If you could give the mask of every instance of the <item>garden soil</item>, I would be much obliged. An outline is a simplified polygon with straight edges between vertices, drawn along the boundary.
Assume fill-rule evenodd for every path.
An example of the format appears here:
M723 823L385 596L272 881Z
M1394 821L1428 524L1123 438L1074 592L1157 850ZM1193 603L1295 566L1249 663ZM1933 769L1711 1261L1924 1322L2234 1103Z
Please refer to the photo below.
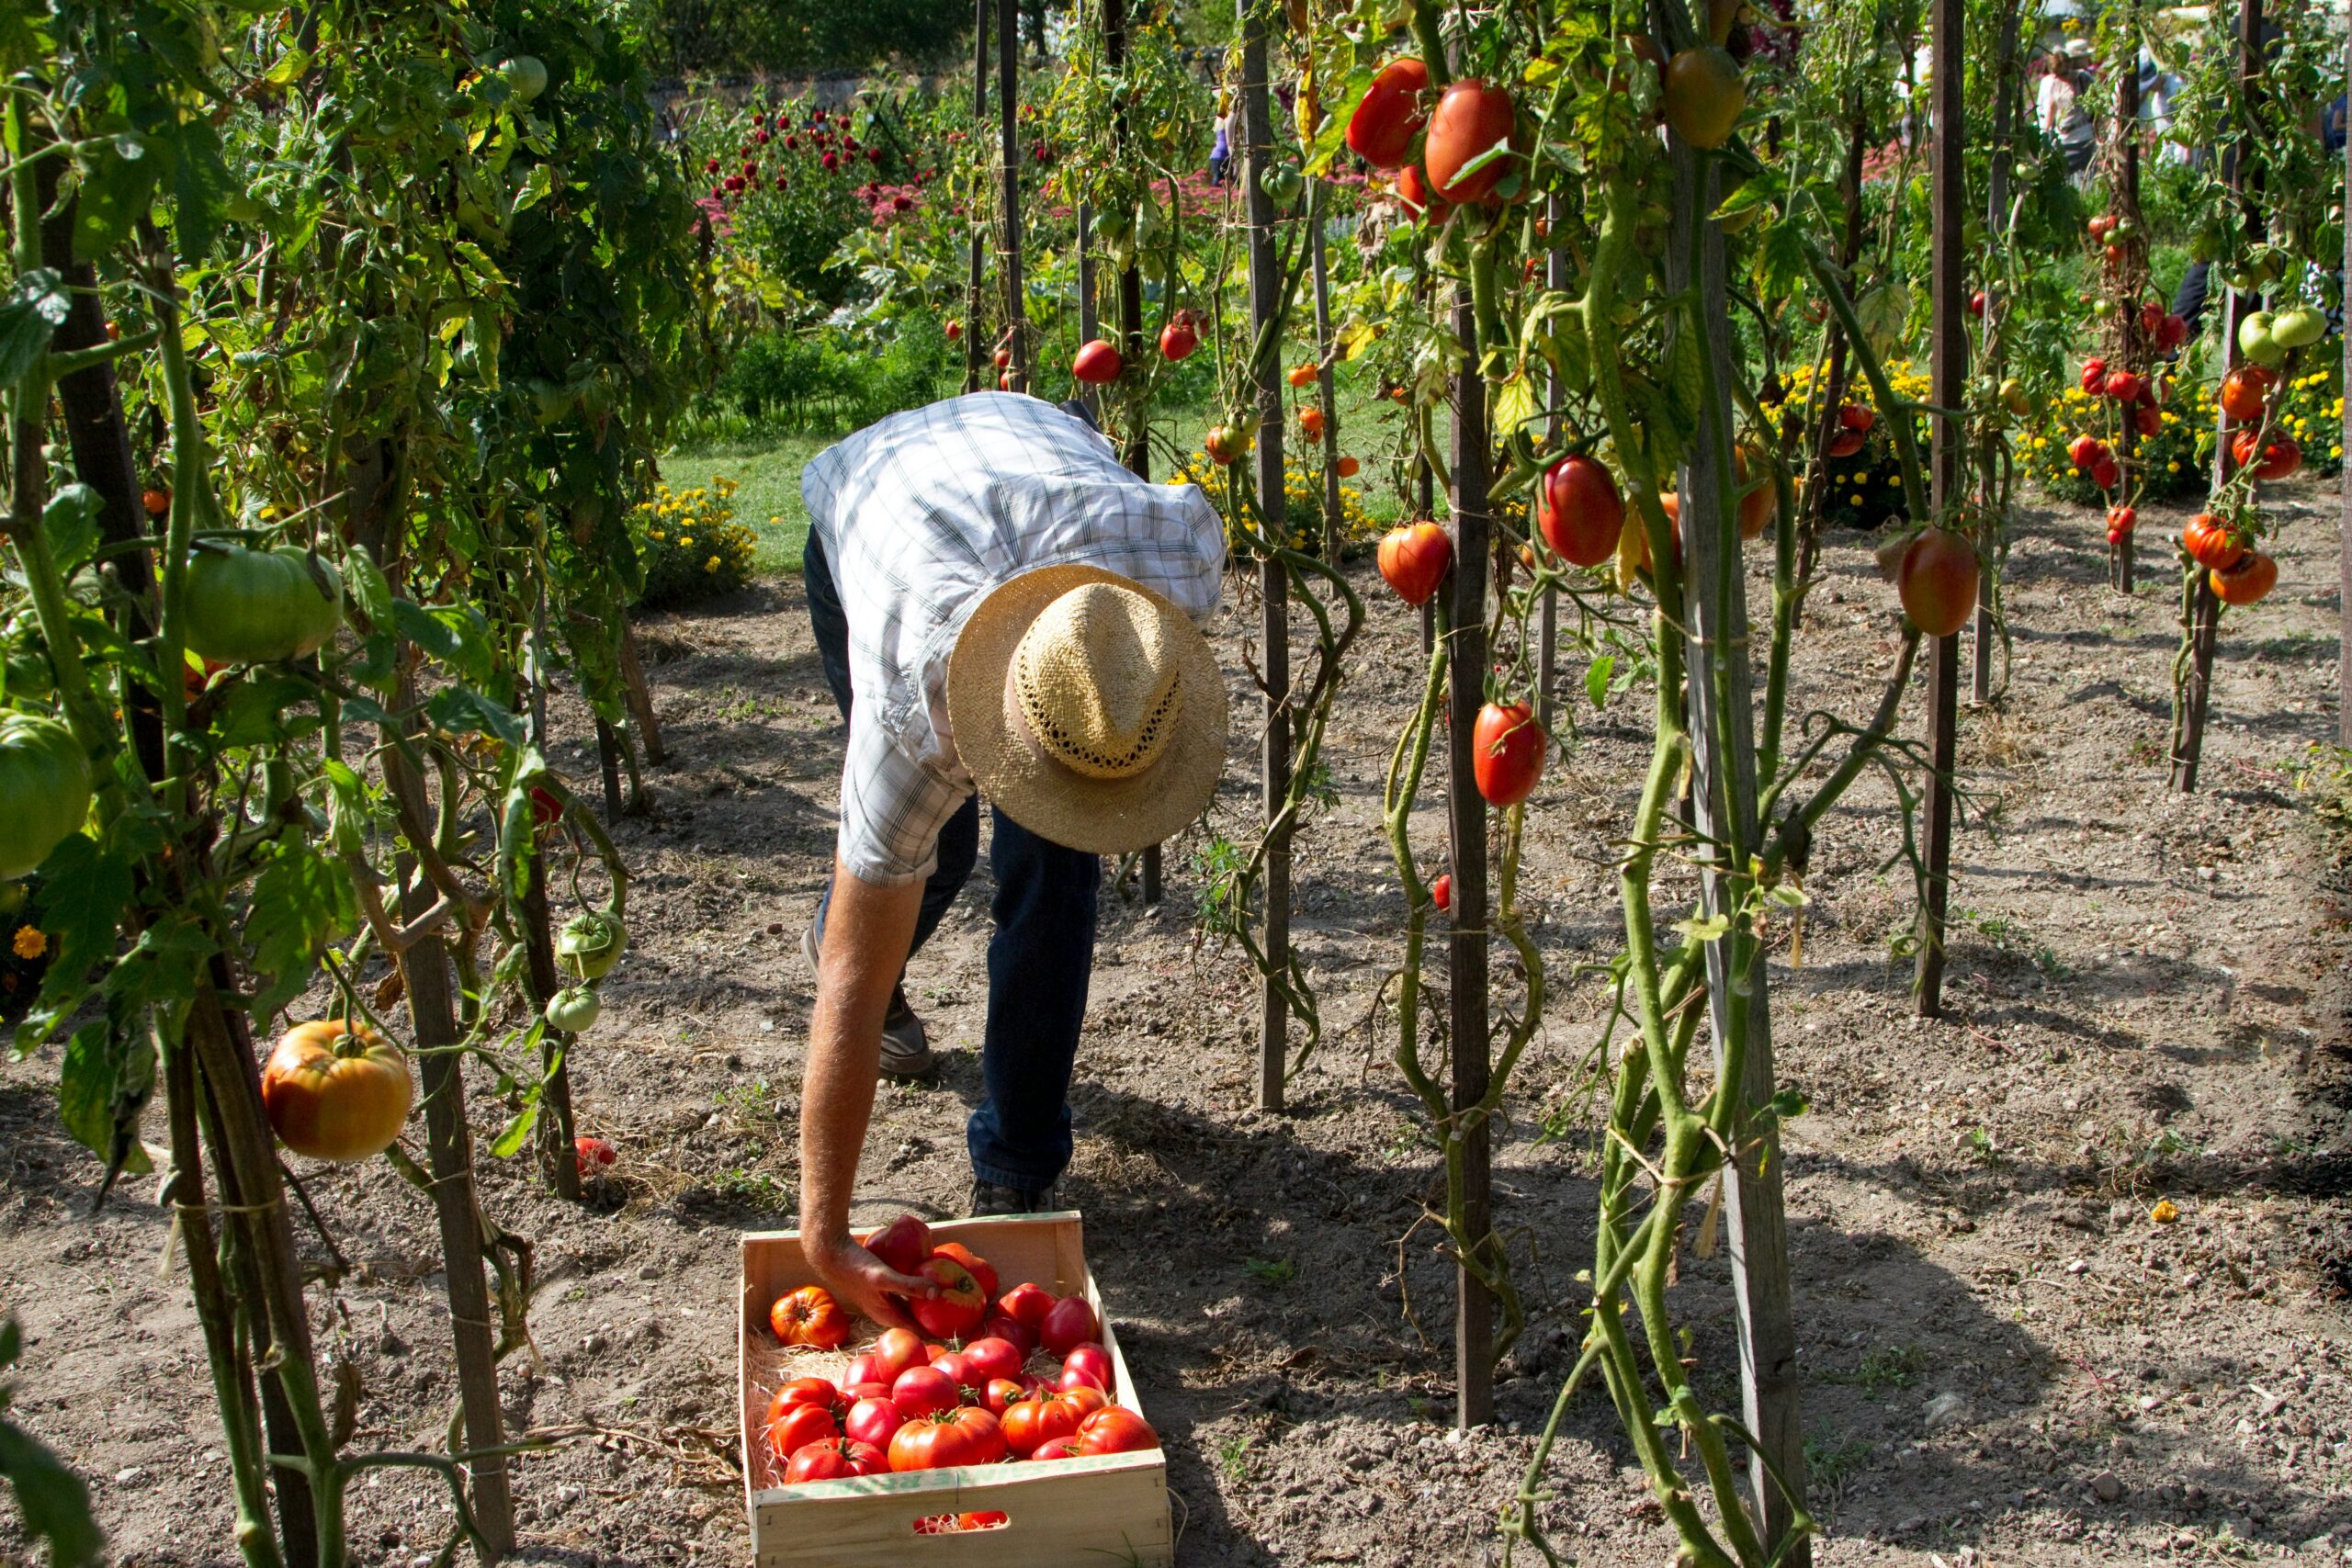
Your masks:
M1824 1563L2043 1564L2352 1558L2351 885L2294 768L2335 727L2335 501L2301 484L2282 492L2279 591L2224 627L2200 792L2165 788L2178 513L2149 508L2138 596L2114 595L2090 514L2029 513L2010 562L2008 677L1992 705L1966 708L1947 1018L1912 1016L1904 815L1889 780L1873 773L1816 835L1802 937L1783 919L1770 980L1780 1073L1811 1105L1787 1130L1786 1169L1804 1405ZM1329 750L1335 799L1299 835L1295 921L1325 1020L1278 1116L1255 1111L1258 981L1238 952L1195 937L1202 833L1171 844L1164 901L1106 888L1064 1199L1075 1210L1148 1410L1165 1438L1182 1563L1487 1563L1581 1331L1598 1125L1589 1074L1620 937L1611 872L1649 750L1645 692L1590 703L1581 653L1564 660L1577 731L1532 800L1522 903L1553 978L1543 1029L1510 1090L1494 1193L1530 1322L1502 1367L1495 1425L1457 1435L1451 1417L1451 1270L1438 1247L1439 1161L1374 1000L1399 957L1404 906L1377 819L1386 756L1421 683L1417 622L1359 568L1372 622L1349 666ZM735 1455L738 1240L794 1221L797 1092L812 991L798 943L828 863L843 728L821 681L797 581L640 626L673 761L646 773L652 810L616 829L632 866L631 948L573 1065L580 1124L620 1155L590 1205L551 1200L527 1160L485 1161L485 1210L535 1246L534 1343L503 1365L510 1427L564 1435L516 1464L523 1560L573 1564L746 1562L751 1547ZM91 1212L97 1166L59 1131L51 1051L0 1069L0 1298L28 1331L14 1410L84 1474L121 1562L232 1562L230 1488L196 1324L150 1179ZM313 1299L321 1350L357 1374L356 1446L426 1450L445 1443L454 1394L437 1231L425 1199L379 1163L301 1172L350 1272ZM946 1065L935 1086L884 1089L865 1151L858 1218L960 1213L968 1184L961 1128L978 1092L989 900L985 867L908 978ZM1675 1547L1597 1388L1577 1394L1539 1485L1543 1533L1578 1563L1665 1563ZM1833 537L1796 651L1793 715L1866 716L1899 644L1894 602L1862 538ZM424 1565L452 1523L431 1476L379 1471L352 1494L356 1559ZM1675 1289L1702 1395L1737 1408L1726 1259L1691 1235ZM1237 703L1232 768L1210 822L1238 840L1254 818L1256 733L1242 640L1255 607L1231 600L1218 637ZM559 707L557 761L587 794L596 775L582 709ZM1416 824L1427 874L1443 853L1442 781ZM484 1145L507 1115L476 1066L471 1115ZM1498 957L1498 1012L1520 995Z

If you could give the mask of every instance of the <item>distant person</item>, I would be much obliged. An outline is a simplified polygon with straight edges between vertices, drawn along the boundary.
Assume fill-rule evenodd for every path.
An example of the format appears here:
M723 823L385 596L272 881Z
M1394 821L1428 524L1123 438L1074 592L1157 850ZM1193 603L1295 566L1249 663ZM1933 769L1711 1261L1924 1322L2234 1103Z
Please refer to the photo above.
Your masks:
M2071 176L2078 186L2086 182L2096 151L2097 128L2087 102L2093 76L2090 67L2092 50L2087 39L2071 39L2065 43L2038 91L2037 123L2043 133L2055 139Z
M1214 123L1214 139L1209 159L1209 175L1212 187L1225 185L1230 163L1230 114L1226 105L1221 100Z

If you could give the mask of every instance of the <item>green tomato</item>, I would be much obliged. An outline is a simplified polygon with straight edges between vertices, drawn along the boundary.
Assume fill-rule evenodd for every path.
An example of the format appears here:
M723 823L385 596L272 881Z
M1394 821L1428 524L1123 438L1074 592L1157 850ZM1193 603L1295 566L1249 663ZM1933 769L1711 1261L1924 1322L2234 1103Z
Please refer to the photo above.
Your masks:
M582 986L564 988L550 998L544 1011L545 1021L548 1027L561 1032L574 1034L585 1032L595 1024L601 1013L601 1000L592 987Z
M2255 363L2268 367L2274 367L2282 363L2286 355L2286 348L2277 341L2273 330L2275 319L2270 311L2255 311L2242 320L2238 335L2238 344L2245 356Z
M1287 207L1296 202L1304 188L1303 178L1295 167L1283 164L1267 170L1261 177L1261 188L1278 206Z
M43 703L54 694L54 677L47 658L40 649L29 647L9 649L6 656L6 696L10 702Z
M227 215L234 221L244 223L257 222L262 217L264 209L260 202L248 192L240 190L230 194L225 205Z
M617 962L626 945L627 931L621 919L608 911L586 910L567 921L557 936L556 950L560 961L584 980L597 980L608 974Z
M187 570L186 601L187 646L200 656L222 663L267 662L305 656L326 645L342 623L341 580L332 564L294 546L266 551L206 545L192 551Z
M538 97L548 85L548 74L545 65L537 56L518 55L502 64L500 71L514 96L520 101L529 102Z
M2318 343L2326 333L2326 321L2323 312L2309 305L2300 305L2276 314L2271 326L2271 336L2278 345L2290 350Z
M0 717L0 878L18 879L39 868L64 840L80 829L89 811L93 776L85 751L64 724L41 715L10 714Z

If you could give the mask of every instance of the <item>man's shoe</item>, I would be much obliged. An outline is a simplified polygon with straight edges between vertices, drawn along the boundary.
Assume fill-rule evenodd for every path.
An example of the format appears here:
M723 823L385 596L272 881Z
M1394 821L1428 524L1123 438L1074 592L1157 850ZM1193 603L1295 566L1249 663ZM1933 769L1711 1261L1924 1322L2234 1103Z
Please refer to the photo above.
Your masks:
M882 1025L879 1066L883 1076L904 1080L924 1079L935 1073L938 1061L928 1046L927 1031L905 998L902 984L895 987ZM813 975L820 968L820 947L814 924L805 931L801 949Z
M1056 1212L1058 1208L1054 1189L1050 1186L1038 1192L1025 1192L1013 1188L976 1180L968 1202L968 1214L972 1217L1021 1214Z

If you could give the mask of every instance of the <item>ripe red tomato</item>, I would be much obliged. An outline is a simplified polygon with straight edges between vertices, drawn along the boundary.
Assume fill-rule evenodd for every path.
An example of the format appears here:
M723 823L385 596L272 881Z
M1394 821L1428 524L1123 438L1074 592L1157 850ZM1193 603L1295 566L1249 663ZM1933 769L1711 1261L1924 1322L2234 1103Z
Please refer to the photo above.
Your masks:
M960 1402L960 1385L952 1374L933 1365L908 1369L892 1384L891 1402L904 1416L910 1417L956 1407Z
M889 1439L907 1417L888 1398L865 1398L851 1406L842 1423L842 1429L849 1438L886 1449Z
M2083 390L2095 396L2104 389L2107 373L2106 362L2100 358L2094 357L2086 362L2081 374L2081 384Z
M1325 416L1321 408L1311 405L1299 410L1298 418L1303 434L1310 439L1320 439L1325 427Z
M1385 536L1377 553L1378 569L1385 581L1408 604L1419 605L1427 601L1441 584L1452 562L1452 541L1442 527L1430 521L1419 521L1400 525Z
M599 1137L582 1135L575 1138L575 1158L581 1179L584 1181L599 1178L605 1170L617 1162L617 1152L610 1143Z
M794 1404L811 1404L826 1410L838 1421L848 1412L840 1390L830 1382L821 1378L808 1377L792 1380L780 1387L773 1396L767 1413L767 1419L772 1423Z
M2155 342L2161 350L2168 351L2177 348L2186 343L2189 335L2189 328L2184 318L2175 313L2166 313L2161 320L2155 331Z
M2109 453L2106 445L2094 436L2086 434L2077 435L2069 445L2068 453L2071 463L2075 468L2087 470L2092 468Z
M1043 1348L1053 1355L1066 1357L1075 1346L1096 1339L1098 1324L1092 1305L1082 1296L1073 1295L1057 1301L1040 1324L1040 1337Z
M1196 350L1198 343L1197 330L1190 311L1180 311L1163 328L1159 340L1159 348L1164 359L1170 363L1181 362Z
M1413 138L1427 121L1418 100L1430 85L1428 71L1422 60L1401 56L1382 67L1351 114L1345 135L1349 147L1374 168L1392 169L1404 164Z
M1085 344L1079 351L1072 365L1073 378L1082 384L1100 386L1116 380L1124 368L1122 357L1116 347L1107 341L1097 339Z
M2219 397L2220 405L2233 421L2243 423L2258 423L2267 412L2268 393L2276 379L2269 372L2258 367L2247 366L2232 371L2222 381Z
M1489 703L1480 708L1473 736L1475 782L1481 795L1492 805L1507 807L1527 799L1541 774L1544 761L1545 736L1525 703L1503 705Z
M1538 525L1547 545L1571 565L1581 568L1600 565L1612 556L1624 523L1623 495L1606 465L1580 453L1562 458L1546 471L1539 494Z
M2151 437L2156 435L2162 430L2162 415L2160 410L2152 406L2142 406L2133 411L2134 426L2139 435Z
M1978 289L1971 294L1968 303L1968 309L1973 317L1982 318L1984 314L1986 307L1986 297L1984 290Z
M1039 1446L1028 1457L1034 1461L1069 1459L1079 1457L1075 1436L1071 1435Z
M1361 461L1353 456L1340 456L1335 465L1338 475L1342 479L1352 478L1361 471Z
M1090 1380L1107 1393L1113 1391L1115 1379L1114 1365L1106 1349L1098 1343L1088 1341L1070 1347L1064 1357L1063 1368L1065 1380L1074 1371Z
M869 1235L865 1243L867 1251L898 1273L911 1275L934 1249L927 1224L912 1214L900 1214L888 1225ZM1000 350L1000 367L1009 362L1009 350Z
M803 1447L842 1437L841 1426L829 1408L814 1404L797 1404L788 1405L766 1426L765 1438L772 1455L780 1463L786 1462Z
M967 1343L962 1352L964 1359L983 1383L992 1379L1012 1379L1019 1375L1024 1358L1015 1346L1001 1338L982 1337Z
M1113 1405L1092 1414L1080 1426L1075 1450L1083 1457L1157 1450L1160 1445L1156 1433L1141 1417L1125 1407Z
M1311 363L1295 366L1287 374L1287 384L1294 389L1303 389L1316 381L1317 377L1317 367Z
M933 1281L940 1293L928 1297L910 1298L908 1309L924 1333L942 1339L959 1338L977 1327L985 1317L988 1299L971 1271L950 1257L934 1255L923 1261L916 1272Z
M1826 449L1826 456L1835 458L1849 457L1861 451L1866 444L1866 436L1859 431L1842 428L1830 437Z
M973 1405L933 1411L910 1419L893 1435L888 1450L891 1471L909 1472L993 1463L1005 1456L1008 1447L997 1418L986 1410Z
M783 1345L804 1345L822 1349L835 1349L846 1342L849 1333L848 1316L822 1286L807 1285L791 1292L772 1305L770 1316L772 1329Z
M1100 1390L1041 1391L1012 1401L1005 1410L1001 1425L1002 1435L1011 1453L1026 1458L1043 1444L1073 1437L1083 1421L1107 1404Z
M1442 222L1450 209L1450 203L1431 195L1430 181L1419 165L1408 164L1397 173L1395 188L1399 201L1417 220L1426 217Z
M2109 398L2120 403L2131 404L2138 401L2143 392L2143 378L2129 370L2114 370L2106 377L2104 390Z
M1023 1281L1004 1294L998 1303L999 1309L1006 1316L1034 1331L1040 1327L1057 1298L1035 1283Z
M984 1386L986 1380L973 1369L967 1358L959 1351L945 1351L933 1357L931 1365L933 1369L951 1378L961 1389L977 1390Z
M2130 504L2114 506L2108 511L2107 519L2111 538L2118 534L2129 534L2136 528L2137 517L2136 509Z
M2249 551L2244 537L2220 518L2211 513L2198 513L2183 530L2182 547L2196 563L2216 572L2226 571L2236 566Z
M1865 406L1849 402L1842 405L1838 412L1838 423L1841 428L1867 434L1874 427L1876 415L1872 410Z
M151 487L142 491L141 502L144 511L152 517L161 517L169 511L171 503L171 492L165 488Z
M1011 1404L1025 1395L1028 1390L1024 1383L1012 1378L999 1377L990 1380L980 1392L980 1404L1001 1417Z
M852 1358L843 1374L842 1386L847 1387L861 1383L884 1381L876 1358L870 1352Z
M787 1485L889 1472L889 1465L885 1451L868 1443L844 1438L812 1442L793 1453L785 1470L784 1483Z
M916 1334L902 1328L891 1328L884 1331L877 1338L870 1355L875 1381L893 1382L908 1369L928 1365L929 1359L924 1344Z
M1430 892L1433 904L1439 911L1450 910L1452 899L1452 879L1450 874L1441 874L1430 886Z
M1001 371L1008 369L1012 362L1012 352L1010 347L1001 346L994 351L992 360L995 367Z
M2092 467L2090 475L2096 486L2105 491L2113 491L2120 481L2120 467L2109 455L2101 457Z
M985 1318L979 1331L981 1337L999 1339L1009 1343L1023 1359L1037 1348L1037 1336L1034 1329L1005 1315L1001 1307Z
M944 324L944 334L948 342L953 343L960 341L964 333L963 322L956 319L951 319Z
M960 1264L969 1272L979 1285L985 1296L992 1300L996 1296L999 1280L998 1271L989 1262L960 1243L951 1241L939 1244L933 1249L933 1256L948 1258Z
M1947 637L1957 633L1973 613L1976 604L1980 568L1975 548L1962 535L1932 526L1920 534L1904 553L1898 574L1898 593L1905 612L1926 636Z
M2274 558L2257 551L2250 551L2227 571L2209 571L2209 581L2213 591L2224 603L2236 606L2251 605L2266 597L2276 586L2279 570Z
M1458 80L1447 87L1429 123L1423 161L1436 194L1455 204L1487 200L1497 184L1515 168L1516 159L1498 156L1469 175L1461 174L1464 166L1513 137L1516 109L1509 91L1473 77Z
M959 1531L983 1530L1004 1527L1009 1523L1009 1515L1001 1511L972 1511L956 1515L956 1524Z
M2232 459L2240 468L2251 466L2257 479L2270 481L2284 479L2299 470L2301 460L2300 446L2292 439L2283 434L2275 434L2257 450L2255 432L2242 430L2233 436L2232 444Z
M2111 217L2102 214L2096 215L2086 221L2086 231L2094 241L2104 241L2116 220Z

